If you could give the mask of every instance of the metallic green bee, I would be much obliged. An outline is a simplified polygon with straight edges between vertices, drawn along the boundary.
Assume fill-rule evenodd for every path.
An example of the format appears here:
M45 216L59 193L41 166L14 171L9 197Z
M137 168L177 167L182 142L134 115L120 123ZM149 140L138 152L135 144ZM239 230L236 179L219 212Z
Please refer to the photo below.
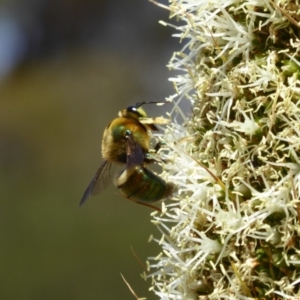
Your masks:
M86 190L80 202L81 206L90 196L99 194L102 191L112 182L112 163L121 164L126 164L126 169L119 173L114 180L114 184L120 191L122 195L139 203L153 202L164 199L171 195L174 189L174 185L165 181L146 168L145 165L156 161L161 161L155 152L150 150L150 140L151 136L150 131L159 131L155 124L167 124L168 120L161 118L149 118L141 106L145 104L158 102L141 102L120 111L119 116L112 121L106 128L103 135L102 144L102 155L104 160L93 179Z

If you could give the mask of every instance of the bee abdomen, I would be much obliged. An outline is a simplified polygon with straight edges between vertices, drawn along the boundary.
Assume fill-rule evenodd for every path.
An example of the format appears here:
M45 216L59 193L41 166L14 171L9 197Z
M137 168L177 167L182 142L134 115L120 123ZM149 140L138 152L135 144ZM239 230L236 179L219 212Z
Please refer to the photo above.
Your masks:
M158 201L170 197L174 190L174 184L167 182L146 168L142 166L135 166L134 168L125 170L121 172L114 182L116 186L120 191L122 195L129 199L133 200L137 202L147 202L149 203Z

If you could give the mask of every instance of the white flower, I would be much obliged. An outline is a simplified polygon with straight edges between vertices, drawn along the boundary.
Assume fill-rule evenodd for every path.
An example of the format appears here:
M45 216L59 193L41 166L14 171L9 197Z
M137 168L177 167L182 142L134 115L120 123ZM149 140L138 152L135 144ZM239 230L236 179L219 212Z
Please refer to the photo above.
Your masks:
M163 205L162 213L153 213L153 222L159 229L161 237L154 240L160 244L162 251L157 257L149 258L149 272L148 277L152 278L152 289L160 299L224 299L287 298L300 297L300 108L300 79L299 44L299 4L293 1L278 2L265 0L246 1L228 0L171 0L168 7L159 5L170 10L171 16L180 19L180 26L173 25L183 45L182 51L174 54L168 66L179 74L170 80L174 83L176 94L170 97L174 104L170 114L175 123L166 130L163 139L170 149L167 155L171 163L165 164L164 176L177 185L178 189L172 200ZM184 101L191 101L192 114L185 114L180 107Z
M149 258L149 272L148 277L152 278L152 289L160 299L267 299L300 297L300 114L300 108L299 15L299 3L292 1L277 2L268 0L243 1L233 0L171 0L168 7L159 5L170 10L171 16L180 19L180 26L173 25L183 45L182 51L174 54L168 66L179 74L170 80L174 83L176 94L171 96L174 106L170 113L174 123L166 131L163 137L170 150L167 155L170 162L164 166L164 176L177 185L178 189L172 200L163 205L162 213L153 213L153 222L161 232L161 238L153 239L161 245L162 251L157 257ZM183 101L190 101L193 113L186 115L180 108Z

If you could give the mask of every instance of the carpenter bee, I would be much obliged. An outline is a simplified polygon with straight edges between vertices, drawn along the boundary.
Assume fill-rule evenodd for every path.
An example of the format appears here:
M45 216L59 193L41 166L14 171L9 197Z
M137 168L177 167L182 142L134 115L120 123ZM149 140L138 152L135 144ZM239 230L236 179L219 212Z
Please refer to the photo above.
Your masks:
M90 196L99 194L102 191L112 182L112 176L114 172L112 170L113 163L118 164L125 164L126 168L114 179L114 183L120 191L122 195L137 202L154 202L168 197L171 193L173 185L169 184L149 170L145 168L145 164L161 161L156 154L156 152L150 149L151 131L159 131L155 124L167 124L169 121L163 118L148 118L147 114L140 106L151 103L167 103L165 102L142 102L132 106L130 106L120 111L118 117L111 121L105 129L102 140L102 155L104 160L85 192L80 202L80 207Z

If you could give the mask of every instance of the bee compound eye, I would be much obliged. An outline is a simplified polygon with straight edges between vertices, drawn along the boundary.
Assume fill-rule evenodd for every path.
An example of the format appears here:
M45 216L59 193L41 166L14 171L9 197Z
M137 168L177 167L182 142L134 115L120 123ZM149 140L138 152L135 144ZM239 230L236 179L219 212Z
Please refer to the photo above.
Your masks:
M129 107L128 106L126 110L128 111L126 112L136 112L137 110L136 106L130 106Z

